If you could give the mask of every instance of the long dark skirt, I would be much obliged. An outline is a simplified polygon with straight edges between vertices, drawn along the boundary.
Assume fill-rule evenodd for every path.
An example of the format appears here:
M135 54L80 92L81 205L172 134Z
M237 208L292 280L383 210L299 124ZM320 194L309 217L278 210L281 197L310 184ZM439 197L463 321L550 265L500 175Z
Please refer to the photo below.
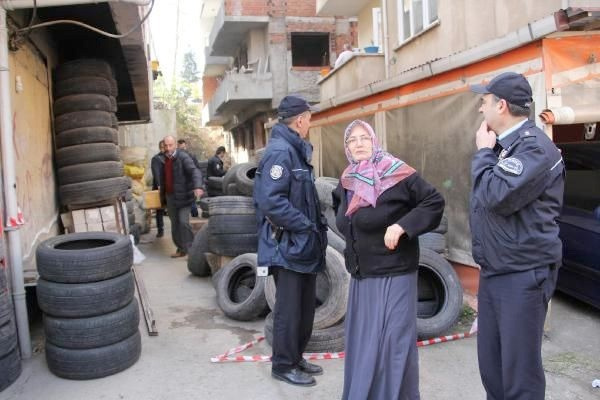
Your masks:
M356 400L412 400L420 398L418 384L418 356L416 344L417 280L417 272L391 277L356 279L352 278L349 292L348 307L345 323L345 363L343 399Z

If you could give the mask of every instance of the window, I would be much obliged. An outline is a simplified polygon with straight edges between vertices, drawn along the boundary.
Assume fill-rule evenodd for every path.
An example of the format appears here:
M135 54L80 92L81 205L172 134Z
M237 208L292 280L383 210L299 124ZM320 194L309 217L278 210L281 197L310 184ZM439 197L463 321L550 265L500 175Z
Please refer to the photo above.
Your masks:
M399 33L400 43L405 41L429 28L433 23L437 21L438 17L437 8L438 10L438 0L398 0L398 9Z
M372 45L382 47L383 43L382 36L383 38L382 25L382 13L381 8L372 8Z
M308 33L291 33L292 66L297 67L319 67L329 65L329 33L315 32L317 33L310 32Z

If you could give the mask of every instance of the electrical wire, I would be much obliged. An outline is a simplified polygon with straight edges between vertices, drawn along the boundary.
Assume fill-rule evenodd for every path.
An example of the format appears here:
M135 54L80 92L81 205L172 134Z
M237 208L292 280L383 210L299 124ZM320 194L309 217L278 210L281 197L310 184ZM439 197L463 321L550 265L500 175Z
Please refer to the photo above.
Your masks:
M30 26L29 27L20 29L15 32L19 33L38 28L60 24L70 24L79 26L88 29L97 33L104 36L117 39L123 38L129 35L141 27L151 13L155 2L155 0L149 0L150 8L146 14L138 24L127 32L122 34L115 34L107 32L87 24L78 21L72 20L58 20L50 21ZM34 0L34 4L37 2Z

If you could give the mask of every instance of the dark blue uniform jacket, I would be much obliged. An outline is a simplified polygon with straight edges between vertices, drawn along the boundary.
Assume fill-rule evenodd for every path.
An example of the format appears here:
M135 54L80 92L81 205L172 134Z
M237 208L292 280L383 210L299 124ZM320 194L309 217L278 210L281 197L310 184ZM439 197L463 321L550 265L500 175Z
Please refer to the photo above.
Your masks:
M301 273L316 273L324 267L327 240L326 235L327 225L321 213L314 182L313 168L309 161L312 155L312 146L284 124L278 123L273 128L270 140L256 172L254 191L254 201L257 215L259 232L258 255L258 266L279 266ZM273 226L284 228L279 242L273 236Z
M473 188L471 195L470 214L470 223L472 234L472 250L475 261L481 266L483 275L488 276L526 270L559 263L562 257L562 245L558 236L559 232L557 221L562 207L564 184L564 166L560 152L544 132L535 126L534 122L526 121L520 128L501 140L494 150L488 148L477 151L472 160L471 173Z

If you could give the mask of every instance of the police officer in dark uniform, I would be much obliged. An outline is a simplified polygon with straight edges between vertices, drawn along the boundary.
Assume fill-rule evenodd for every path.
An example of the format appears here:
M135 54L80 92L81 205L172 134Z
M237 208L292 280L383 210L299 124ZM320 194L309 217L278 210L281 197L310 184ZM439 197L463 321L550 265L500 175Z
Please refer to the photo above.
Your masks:
M311 164L312 146L306 139L310 130L311 108L303 98L288 95L281 102L278 108L279 122L273 127L270 139L256 173L254 189L254 198L259 227L258 266L268 266L274 276L277 289L273 322L272 361L272 377L294 385L311 386L317 384L313 376L322 374L322 368L303 359L302 354L311 336L315 310L316 288L316 274L324 268L327 240L326 235L327 225L321 212L314 183L313 168Z
M226 172L223 165L223 159L225 155L226 151L225 146L219 146L216 151L215 155L208 160L207 167L207 177L212 177L210 176L219 177L224 176Z
M545 378L542 365L541 350L544 323L548 302L555 288L562 249L557 222L562 206L564 183L564 166L560 152L545 133L528 120L532 99L531 86L521 74L507 72L497 76L486 85L471 85L471 90L482 95L480 111L485 118L476 134L477 151L472 159L471 174L473 186L471 195L470 218L474 259L481 267L478 301L478 357L481 378L489 399L514 400L518 399L543 400L545 393Z

